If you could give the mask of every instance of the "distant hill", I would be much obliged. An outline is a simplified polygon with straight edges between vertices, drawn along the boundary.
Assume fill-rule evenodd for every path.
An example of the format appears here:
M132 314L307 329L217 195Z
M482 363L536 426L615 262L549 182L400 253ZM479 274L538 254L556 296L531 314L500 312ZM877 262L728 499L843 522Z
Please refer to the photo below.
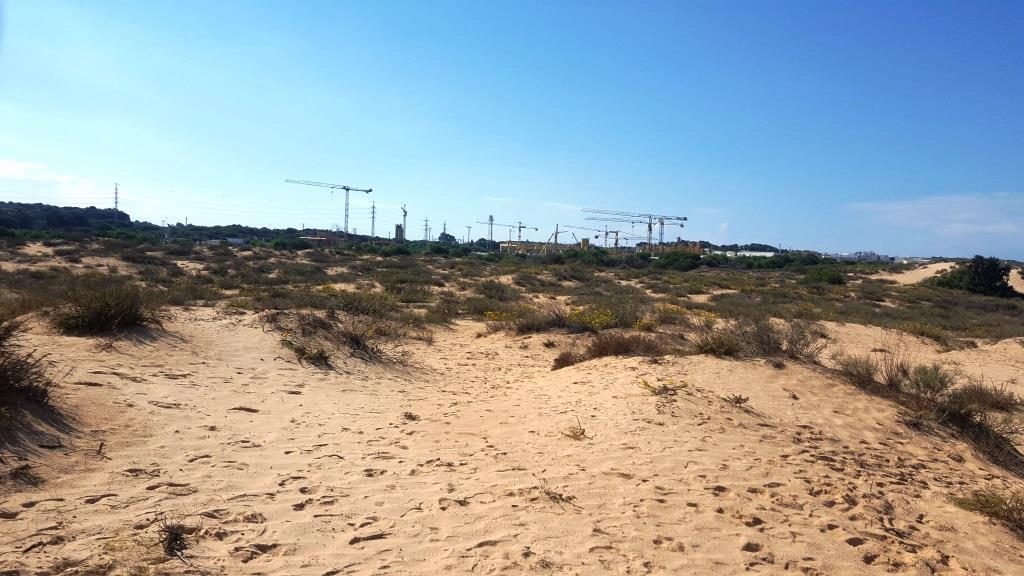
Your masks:
M38 203L32 204L9 202L0 202L0 228L24 231L66 231L125 226L131 227L132 223L129 215L123 211L106 208L86 207L61 207Z
M282 229L258 228L237 224L206 226L175 224L165 227L143 221L133 221L128 213L108 208L86 207L62 207L37 203L0 202L0 236L16 236L25 239L40 239L48 237L80 238L84 236L154 238L167 236L173 240L195 241L230 238L269 241L277 239L294 240L314 232L288 228ZM697 242L701 248L731 251L755 251L778 252L778 248L762 243L718 245L702 240ZM456 238L449 234L442 234L441 242L456 243ZM368 241L369 237L362 235L353 235L352 239L357 242ZM482 238L476 242L486 249L487 241Z

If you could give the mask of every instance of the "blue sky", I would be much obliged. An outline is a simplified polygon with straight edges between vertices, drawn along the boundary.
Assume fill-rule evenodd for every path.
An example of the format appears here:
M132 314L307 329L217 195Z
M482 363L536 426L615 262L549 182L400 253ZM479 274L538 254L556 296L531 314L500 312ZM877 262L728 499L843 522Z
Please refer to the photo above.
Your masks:
M758 242L831 251L872 250L904 255L995 255L1024 260L1024 2L875 1L431 2L61 2L29 0L4 2L0 44L0 199L110 206L114 181L121 184L122 205L135 219L332 228L342 223L342 196L282 182L287 177L375 188L373 194L354 197L350 227L368 233L370 200L378 206L378 233L392 229L408 204L411 238L422 238L422 218L429 218L435 236L445 220L455 236L484 234L477 220L521 221L542 228L532 239L546 238L556 223L588 226L580 207L687 215L690 223L665 235L721 242Z

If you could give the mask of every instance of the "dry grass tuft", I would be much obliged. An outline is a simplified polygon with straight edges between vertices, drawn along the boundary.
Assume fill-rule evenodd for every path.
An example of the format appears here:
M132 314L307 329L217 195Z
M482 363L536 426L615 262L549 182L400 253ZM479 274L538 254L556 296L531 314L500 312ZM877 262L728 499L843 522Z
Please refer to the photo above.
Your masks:
M569 426L566 430L562 431L562 435L568 438L579 441L592 438L592 436L587 436L585 427L583 428L578 416L576 417L577 423L575 426Z
M722 398L728 403L738 407L743 407L749 402L750 398L746 396L736 394L731 394Z
M867 354L859 355L849 355L840 352L832 355L832 361L841 377L850 383L860 388L869 388L877 384L877 377L879 366L875 358Z
M26 401L42 406L49 404L54 383L47 369L46 356L36 354L35 350L25 350L19 342L25 324L16 320L9 320L0 324L0 408L11 407Z
M640 387L652 395L660 397L669 397L676 396L680 390L686 388L686 384L677 384L673 381L660 382L656 384L652 384L641 378Z
M602 333L597 335L589 342L585 351L586 357L590 359L609 356L658 356L665 353L665 348L660 341L653 337L633 334L611 333Z
M282 333L281 343L294 352L299 362L327 369L332 367L332 359L338 351L347 351L349 355L368 362L385 363L402 361L397 349L399 339L409 334L406 328L391 322L360 319L340 315L331 310L324 312L267 311L261 315L261 320L271 329Z
M797 321L786 323L777 323L765 318L742 319L729 323L718 323L711 318L696 326L692 339L694 347L698 353L728 357L774 358L783 356L802 361L816 362L827 345L823 337L824 333L820 328L807 322Z
M184 563L191 565L184 554L195 545L197 535L202 528L198 525L189 525L183 522L162 515L157 524L162 550L167 557L179 559Z
M953 498L954 503L965 510L977 512L999 521L1020 536L1024 537L1024 491L1019 490L1005 493L1001 493L993 490L979 490L963 497Z

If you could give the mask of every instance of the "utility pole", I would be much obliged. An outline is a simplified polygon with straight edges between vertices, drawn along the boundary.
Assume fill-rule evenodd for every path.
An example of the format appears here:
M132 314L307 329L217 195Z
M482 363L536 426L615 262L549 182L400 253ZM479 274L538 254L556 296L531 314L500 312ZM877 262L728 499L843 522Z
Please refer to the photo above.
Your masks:
M286 179L284 182L302 185L331 188L332 194L335 189L345 190L344 233L348 234L350 191L363 192L367 194L371 193L374 189L362 189L343 185L303 180L298 180Z
M424 222L424 240L428 241L430 240L429 235L429 219L425 217Z
M402 206L403 219L402 226L403 236L402 240L404 241L408 235L407 222L406 217L407 219L407 213L406 206L404 203Z
M114 207L115 211L119 211L119 192L118 183L115 183L114 200Z
M468 225L466 226L467 230L466 242L467 244L471 242L471 230L472 226Z
M488 224L488 236L489 244L488 248L490 249L490 246L493 245L493 233L494 219L493 215L489 215Z
M375 203L371 201L371 228L370 239L372 243L375 234Z

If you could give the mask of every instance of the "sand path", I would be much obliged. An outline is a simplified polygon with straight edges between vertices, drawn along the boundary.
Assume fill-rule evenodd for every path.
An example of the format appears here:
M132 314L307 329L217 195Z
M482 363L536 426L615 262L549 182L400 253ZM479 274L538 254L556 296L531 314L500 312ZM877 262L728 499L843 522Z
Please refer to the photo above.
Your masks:
M287 575L484 573L641 574L715 573L896 574L946 573L1011 574L1024 570L1024 548L1002 528L950 504L948 496L981 486L1008 487L1006 474L974 456L968 447L940 436L922 436L899 424L894 406L829 380L816 370L792 364L780 371L760 362L737 362L697 356L651 361L610 357L551 372L557 349L541 346L548 336L515 338L501 333L479 337L480 324L465 322L438 333L435 345L412 344L410 365L391 369L348 360L332 373L287 363L274 335L262 331L254 316L200 309L180 312L163 337L108 343L36 332L33 339L73 371L60 402L74 413L79 431L59 449L36 448L31 456L46 483L0 495L0 568L31 574L117 574L159 562L160 573L269 574ZM200 544L188 552L191 566L161 558L156 521L163 514L201 525ZM687 384L673 396L655 397L639 386L641 380ZM578 419L587 435L578 441L564 434ZM731 393L750 397L743 407L722 400Z

